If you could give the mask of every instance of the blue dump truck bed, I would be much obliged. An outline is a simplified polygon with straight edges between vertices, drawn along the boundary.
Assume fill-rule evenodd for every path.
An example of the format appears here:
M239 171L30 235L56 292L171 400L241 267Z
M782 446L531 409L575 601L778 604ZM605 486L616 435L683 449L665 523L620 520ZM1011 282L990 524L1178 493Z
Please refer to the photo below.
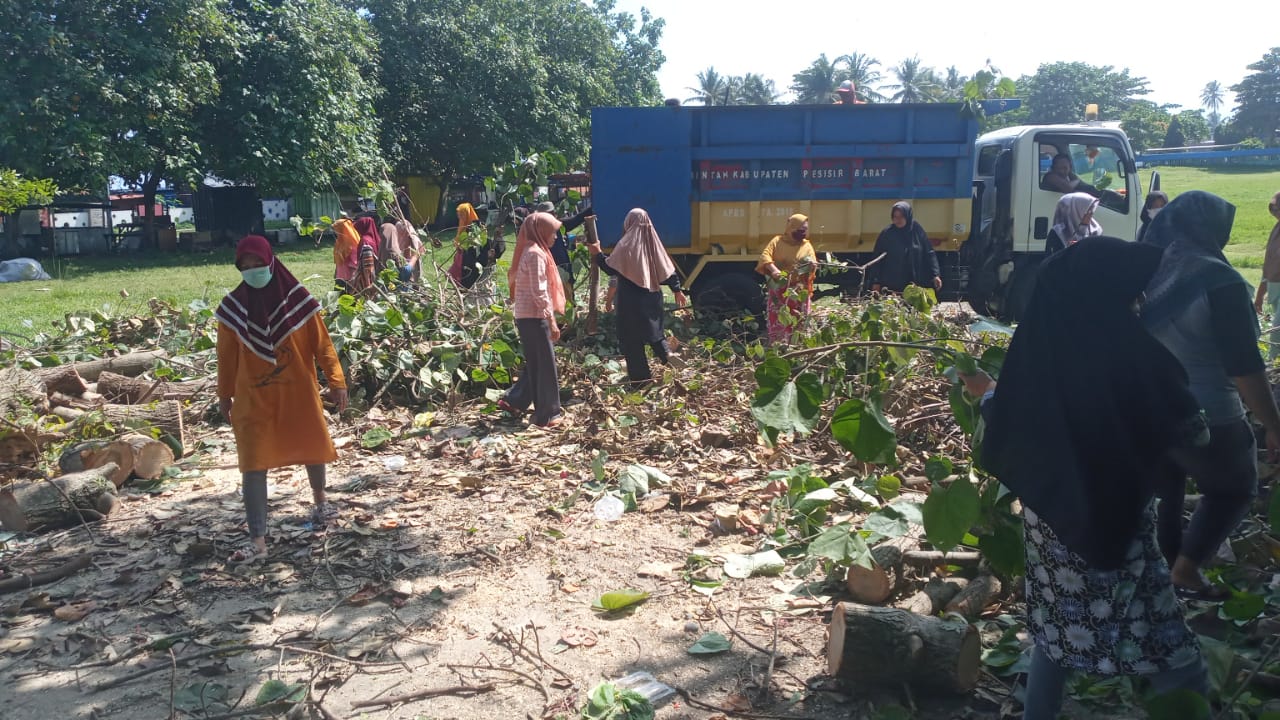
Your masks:
M889 223L890 205L899 200L912 200L917 218L939 250L956 250L970 229L974 142L978 132L978 120L962 115L960 104L882 105L806 106L596 108L592 117L592 195L604 244L616 243L624 216L633 206L647 209L672 255L704 256L697 271L708 261L748 260L798 212L810 216L810 237L820 252L869 252L879 232ZM686 261L685 274L698 274Z

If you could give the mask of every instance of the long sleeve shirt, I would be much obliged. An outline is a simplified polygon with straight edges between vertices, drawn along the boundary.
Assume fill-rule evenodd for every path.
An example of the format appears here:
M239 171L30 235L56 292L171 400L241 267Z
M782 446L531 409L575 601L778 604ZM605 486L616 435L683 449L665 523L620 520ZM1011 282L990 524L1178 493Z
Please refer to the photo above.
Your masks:
M516 273L513 312L515 319L542 319L553 320L553 309L549 291L549 282L544 258L546 251L534 245L526 249Z

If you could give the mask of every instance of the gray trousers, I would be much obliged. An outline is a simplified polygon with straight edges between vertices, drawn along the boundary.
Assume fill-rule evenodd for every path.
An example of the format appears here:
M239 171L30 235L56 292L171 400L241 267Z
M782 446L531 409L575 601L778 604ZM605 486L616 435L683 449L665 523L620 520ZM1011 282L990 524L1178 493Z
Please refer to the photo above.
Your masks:
M267 527L267 470L242 472L242 492L245 504L250 538L265 538ZM312 491L321 491L325 489L326 481L326 464L307 465L306 469Z
M1160 499L1158 533L1161 549L1171 564L1180 553L1200 566L1206 564L1247 514L1258 491L1256 442L1251 425L1243 419L1226 424L1210 426L1210 444L1201 448L1180 449L1173 452L1169 475L1157 492ZM1187 475L1195 480L1202 499L1183 530L1183 508Z
M524 412L531 404L534 408L533 423L541 425L547 423L561 414L557 369L548 323L545 319L524 318L515 321L525 360L525 369L503 398L515 409Z
M1057 664L1038 646L1033 649L1031 665L1028 675L1023 720L1056 720L1061 709L1066 682L1071 671ZM1154 693L1160 695L1182 689L1193 691L1207 697L1209 690L1207 667L1202 657L1181 667L1147 675Z

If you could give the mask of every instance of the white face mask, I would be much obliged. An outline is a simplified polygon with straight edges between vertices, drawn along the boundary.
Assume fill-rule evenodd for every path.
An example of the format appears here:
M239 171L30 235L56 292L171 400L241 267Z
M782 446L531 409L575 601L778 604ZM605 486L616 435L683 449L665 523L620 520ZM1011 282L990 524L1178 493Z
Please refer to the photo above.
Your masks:
M1163 208L1164 207L1157 207L1148 209L1148 215L1152 220L1156 217Z

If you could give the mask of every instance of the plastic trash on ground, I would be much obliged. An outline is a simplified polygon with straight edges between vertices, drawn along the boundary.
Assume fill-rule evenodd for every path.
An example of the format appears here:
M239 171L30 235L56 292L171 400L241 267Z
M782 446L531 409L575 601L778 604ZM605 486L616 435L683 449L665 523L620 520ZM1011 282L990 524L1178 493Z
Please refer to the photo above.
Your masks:
M593 513L597 520L608 522L616 521L621 518L625 511L626 507L625 503L618 497L611 495L604 495L593 505Z
M660 682L650 673L642 671L637 671L629 674L614 683L617 687L633 691L645 697L654 708L675 696L676 692L673 688Z

